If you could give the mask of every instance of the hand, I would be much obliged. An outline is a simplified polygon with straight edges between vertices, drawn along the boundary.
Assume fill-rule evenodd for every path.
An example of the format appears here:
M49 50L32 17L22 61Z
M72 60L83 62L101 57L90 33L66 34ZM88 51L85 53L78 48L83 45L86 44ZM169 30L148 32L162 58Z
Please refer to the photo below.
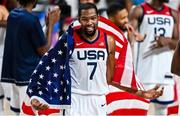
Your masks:
M46 104L44 104L40 103L37 99L32 99L31 104L34 109L39 110L45 110L49 108L50 107Z
M155 41L152 41L153 44L150 46L151 50L152 50L164 47L164 46L168 46L171 40L172 39L161 36L157 36Z
M53 25L57 22L59 21L60 17L61 11L58 6L56 7L55 7L52 9L50 10L49 8L48 14L47 14L45 19L46 21L46 25Z
M148 99L155 99L161 96L162 96L164 88L163 86L161 89L160 89L160 85L156 85L155 87L151 89L146 91L142 91L142 96L141 97ZM160 90L158 90L159 88Z
M137 32L134 33L135 39L136 41L141 42L146 38L146 34L144 35L141 34Z
M144 35L141 34L135 31L135 30L130 24L126 24L126 26L128 33L128 37L132 38L134 36L136 41L140 42L144 40L146 36L146 34Z

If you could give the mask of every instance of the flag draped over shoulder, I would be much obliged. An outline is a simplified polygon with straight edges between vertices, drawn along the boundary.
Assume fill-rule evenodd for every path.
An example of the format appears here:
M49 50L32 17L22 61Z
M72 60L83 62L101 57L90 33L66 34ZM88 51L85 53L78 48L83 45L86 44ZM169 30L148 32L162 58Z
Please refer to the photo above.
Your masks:
M115 71L113 81L120 84L120 85L136 89L143 89L142 85L141 84L135 74L135 72L133 66L133 59L132 54L131 47L128 41L121 30L115 25L109 21L109 20L102 17L100 17L100 21L103 21L97 26L102 29L107 33L113 36L116 42L116 55L115 53L116 62ZM110 92L110 93L106 95L107 105L107 111L108 115L146 115L149 107L149 100L136 96L118 89L118 88L111 86L109 86Z
M27 91L27 95L28 95L23 104L22 108L24 113L26 114L33 115L33 114L32 110L26 110L30 107L30 102L29 98L33 99L34 98L38 99L39 101L43 103L48 104L51 109L54 109L53 111L58 111L56 110L55 109L63 109L70 108L71 102L71 82L69 64L69 57L71 56L73 49L73 44L74 44L72 36L72 30L70 27L67 32L63 34L61 38L57 43L55 47L51 49L43 56L38 65L31 76L29 85L28 86Z
M28 97L40 99L39 100L50 105L50 109L44 111L40 111L39 114L44 114L46 115L59 112L58 108L68 108L70 104L70 80L69 63L68 65L70 55L73 51L73 39L72 35L73 29L80 28L80 23L76 20L71 26L70 31L67 31L58 42L55 47L45 54L37 67L32 75L29 86L27 90ZM107 19L103 18L104 17L99 17L98 25L98 29L99 29L110 35L114 37L116 42L116 51L115 56L116 60L115 73L113 81L121 85L129 87L136 89L141 89L141 85L135 75L133 66L131 49L127 39L124 36L124 35L119 28ZM110 88L110 93L107 95L108 111L109 114L113 114L115 112L116 116L120 114L115 111L121 110L123 106L125 106L130 103L128 102L130 98L141 103L140 109L147 111L148 107L148 101L144 99L119 90L116 88ZM25 99L28 101L23 103L23 112L26 114L33 115L30 105L29 100ZM122 109L138 109L136 104L132 107L124 108ZM123 104L124 102L118 102L120 101L126 101L129 103ZM137 104L137 102L132 102L133 103Z

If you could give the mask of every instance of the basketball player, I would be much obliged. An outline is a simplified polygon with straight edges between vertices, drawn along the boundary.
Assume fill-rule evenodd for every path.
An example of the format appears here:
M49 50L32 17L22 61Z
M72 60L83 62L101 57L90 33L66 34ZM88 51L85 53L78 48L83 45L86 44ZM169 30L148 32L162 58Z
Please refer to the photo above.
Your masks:
M114 38L108 35L101 30L97 29L98 19L98 13L97 8L94 4L90 3L80 5L78 13L79 15L78 19L81 25L80 29L75 30L74 35L74 50L71 57L69 62L70 66L72 88L71 109L70 111L66 110L64 114L71 115L94 115L105 116L107 115L106 106L106 100L105 96L108 92L108 83L119 87L120 84L112 83L112 79L114 71L115 64L115 42ZM45 104L40 103L37 99L32 99L31 103L34 108L38 110L43 110L49 107ZM162 91L157 92L152 92L154 97L159 97L162 93ZM142 94L141 90L139 94Z
M6 35L4 49L3 61L2 70L2 76L1 81L7 83L11 83L12 85L12 91L10 103L11 109L15 114L19 114L22 110L21 109L22 102L24 98L26 89L29 82L30 75L31 75L34 69L38 63L42 55L50 48L51 42L51 36L52 28L54 24L56 21L56 17L60 14L58 10L49 12L48 23L47 35L47 39L46 39L42 30L42 28L37 17L31 14L33 8L36 6L37 0L18 0L21 6L20 8L17 8L12 11L11 12L8 17Z
M1 49L0 54L0 74L1 76L2 66L3 55L4 43L6 31L7 22L7 18L9 14L8 10L4 6L0 5L0 51ZM7 98L8 100L10 99L11 87L9 84L0 82L0 115L4 115L3 107L4 99L2 98ZM7 110L9 110L8 108Z
M173 50L175 49L178 38L178 15L176 11L171 9L167 6L165 4L170 0L151 0L148 2L144 3L140 6L135 7L132 11L130 15L130 19L134 28L140 30L138 31L142 34L147 35L143 42L141 42L137 43L136 50L136 67L137 75L140 79L140 80L144 85L145 89L149 89L150 88L156 84L160 84L164 86L164 91L163 96L160 97L156 99L152 100L153 106L154 104L154 109L153 114L160 115L167 115L167 105L173 102L174 96L174 83L173 76L170 72Z

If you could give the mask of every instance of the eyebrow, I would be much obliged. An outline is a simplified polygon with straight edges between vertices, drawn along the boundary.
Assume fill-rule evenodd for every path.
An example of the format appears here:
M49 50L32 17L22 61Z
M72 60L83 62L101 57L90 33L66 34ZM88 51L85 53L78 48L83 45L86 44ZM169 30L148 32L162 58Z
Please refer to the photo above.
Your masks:
M82 18L86 18L93 17L98 17L98 15L93 15L91 16L82 16Z

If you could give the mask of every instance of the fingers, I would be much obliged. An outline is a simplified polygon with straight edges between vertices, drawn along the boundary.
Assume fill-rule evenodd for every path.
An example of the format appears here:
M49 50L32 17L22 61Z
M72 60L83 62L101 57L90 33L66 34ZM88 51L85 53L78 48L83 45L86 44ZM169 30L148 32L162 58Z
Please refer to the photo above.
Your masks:
M127 24L125 25L128 31L129 32L134 33L135 30L134 29L130 24Z
M49 108L50 107L46 104L43 104L38 101L37 99L33 99L31 102L32 105L34 109L39 110L44 110Z
M134 32L134 34L136 41L140 42L144 40L146 38L146 34L144 35L141 34L137 32Z
M152 43L152 44L149 48L152 50L156 49L160 47L158 43L157 42L157 41L153 42Z
M160 85L158 84L152 89L156 90L159 89Z
M40 104L37 108L36 110L45 110L49 108L50 107L46 104Z
M38 106L32 106L36 109L34 110L45 110L49 108L49 106L45 104L41 104L43 103L39 104Z
M164 95L163 94L164 88L163 86L162 89L160 91L160 96Z
M46 20L46 24L54 25L55 23L59 21L61 12L60 8L57 6L51 8L50 9L49 7Z
M156 90L153 95L153 98L151 99L155 99L163 95L164 87L161 88L160 87L160 85L156 85L154 88L154 90ZM160 89L159 91L159 87Z

